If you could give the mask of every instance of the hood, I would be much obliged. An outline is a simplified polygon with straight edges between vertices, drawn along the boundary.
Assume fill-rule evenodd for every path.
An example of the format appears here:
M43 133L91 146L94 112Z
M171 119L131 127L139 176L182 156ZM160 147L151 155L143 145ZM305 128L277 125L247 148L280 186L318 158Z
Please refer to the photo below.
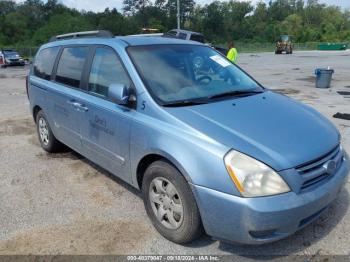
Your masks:
M332 123L315 110L288 97L269 91L260 94L196 106L170 108L166 108L167 112L188 125L224 145L253 157L265 163L278 171L295 167L317 158L329 152L339 144L340 138L339 133Z

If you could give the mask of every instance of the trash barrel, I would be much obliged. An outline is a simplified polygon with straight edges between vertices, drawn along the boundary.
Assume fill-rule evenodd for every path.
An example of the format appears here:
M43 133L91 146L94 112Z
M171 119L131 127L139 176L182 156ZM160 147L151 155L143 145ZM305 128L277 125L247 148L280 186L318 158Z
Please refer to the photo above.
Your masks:
M326 69L320 68L315 70L316 80L316 88L330 88L331 81L334 70L332 69Z

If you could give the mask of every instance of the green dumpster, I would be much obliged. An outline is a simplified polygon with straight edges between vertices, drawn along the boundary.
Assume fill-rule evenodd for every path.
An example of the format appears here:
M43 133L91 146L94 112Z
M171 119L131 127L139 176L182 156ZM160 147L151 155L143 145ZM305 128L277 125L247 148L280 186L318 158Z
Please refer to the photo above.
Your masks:
M346 50L348 46L348 44L342 43L322 43L318 45L318 49L323 51L332 50Z

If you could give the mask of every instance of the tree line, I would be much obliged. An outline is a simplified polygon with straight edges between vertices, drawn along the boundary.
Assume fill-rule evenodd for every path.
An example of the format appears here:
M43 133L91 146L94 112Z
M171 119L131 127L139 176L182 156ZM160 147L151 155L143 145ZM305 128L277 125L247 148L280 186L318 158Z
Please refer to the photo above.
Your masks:
M316 0L272 0L267 4L261 2L254 6L249 2L236 0L220 1L214 1L210 4L200 5L193 0L180 0L181 12L181 27L187 29L203 33L208 41L214 43L225 43L230 40L257 42L273 42L282 34L293 35L294 41L302 43L309 42L337 42L350 41L350 11L334 6L328 6ZM45 3L41 0L27 0L21 3L8 0L0 0L0 46L37 46L48 41L51 36L69 32L102 29L108 30L117 35L139 34L142 28L155 28L161 32L165 32L176 27L176 0L123 0L123 10L111 9L107 8L103 12L81 11L67 7L56 0L49 0Z

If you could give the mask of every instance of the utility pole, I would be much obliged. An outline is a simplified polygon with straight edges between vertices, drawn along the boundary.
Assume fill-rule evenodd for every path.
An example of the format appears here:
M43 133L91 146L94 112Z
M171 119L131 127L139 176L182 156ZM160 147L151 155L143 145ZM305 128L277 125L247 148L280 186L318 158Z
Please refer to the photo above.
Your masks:
M180 29L180 0L177 0L177 29Z

